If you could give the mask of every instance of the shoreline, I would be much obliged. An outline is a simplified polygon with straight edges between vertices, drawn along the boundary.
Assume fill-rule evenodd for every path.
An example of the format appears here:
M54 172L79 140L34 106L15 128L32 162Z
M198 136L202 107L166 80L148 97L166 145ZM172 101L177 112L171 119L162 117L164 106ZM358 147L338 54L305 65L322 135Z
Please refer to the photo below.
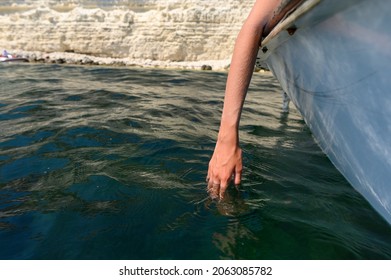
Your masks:
M107 57L101 57L90 54L84 54L72 52L47 52L35 51L13 50L9 50L16 58L26 58L31 63L61 64L78 65L91 65L106 66L129 67L151 68L168 69L190 70L211 71L228 71L230 66L230 59L222 60L187 61L164 61L148 59L115 58ZM253 72L260 72L265 73L270 72L265 69L255 68Z
M34 51L14 50L10 50L10 53L19 58L26 58L31 63L65 64L82 65L120 66L138 67L147 68L158 68L192 70L206 70L225 71L229 69L230 64L230 60L217 60L195 61L163 61L147 59L116 58L106 57L101 57L90 54L85 54L70 52L48 52Z

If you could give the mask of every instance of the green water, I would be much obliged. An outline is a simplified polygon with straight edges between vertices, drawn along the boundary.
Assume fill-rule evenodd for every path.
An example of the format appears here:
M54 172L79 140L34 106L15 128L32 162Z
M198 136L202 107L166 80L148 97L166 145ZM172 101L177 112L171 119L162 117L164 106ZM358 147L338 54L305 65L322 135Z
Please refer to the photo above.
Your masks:
M244 179L238 190L230 188L227 197L221 202L211 200L206 193L205 178L209 159L213 151L222 105L226 73L209 72L22 64L2 64L0 71L0 259L391 259L391 228L345 180L318 147L301 117L293 107L288 115L281 112L281 92L278 82L269 74L255 74L248 95L241 124L241 141L244 154Z

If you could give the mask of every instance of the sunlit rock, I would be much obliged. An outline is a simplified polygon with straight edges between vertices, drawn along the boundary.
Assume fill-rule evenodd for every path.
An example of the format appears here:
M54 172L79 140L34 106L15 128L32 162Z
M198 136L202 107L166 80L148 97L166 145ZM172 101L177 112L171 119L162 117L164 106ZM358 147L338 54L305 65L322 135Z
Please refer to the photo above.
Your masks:
M56 1L52 0L30 0L10 1L6 0L0 2L0 48L15 50L76 53L101 57L140 59L146 59L175 62L182 61L217 60L229 59L232 52L235 38L254 1L227 0L223 2L218 0L199 1L191 0L148 0L144 1L112 0L97 0L93 1L71 0Z

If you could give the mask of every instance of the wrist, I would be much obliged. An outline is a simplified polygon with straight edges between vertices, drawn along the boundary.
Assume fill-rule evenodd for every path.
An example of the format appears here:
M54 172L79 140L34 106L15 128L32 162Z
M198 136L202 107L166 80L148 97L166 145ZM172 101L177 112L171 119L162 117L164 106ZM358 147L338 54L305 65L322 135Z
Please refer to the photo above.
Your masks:
M239 139L238 135L238 131L236 128L236 127L225 128L221 127L219 132L217 142L222 144L229 145L238 145Z

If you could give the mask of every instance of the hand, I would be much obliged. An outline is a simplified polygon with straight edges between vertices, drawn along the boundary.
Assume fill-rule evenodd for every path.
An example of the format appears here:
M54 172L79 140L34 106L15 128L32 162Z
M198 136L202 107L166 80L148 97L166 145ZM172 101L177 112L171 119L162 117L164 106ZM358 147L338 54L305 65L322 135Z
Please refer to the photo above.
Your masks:
M208 176L207 174L208 190L210 196L214 199L218 198L222 199L227 188L233 178L235 185L239 185L241 181L242 169L242 150L238 145L234 144L229 144L225 143L217 142L213 155L209 163Z

